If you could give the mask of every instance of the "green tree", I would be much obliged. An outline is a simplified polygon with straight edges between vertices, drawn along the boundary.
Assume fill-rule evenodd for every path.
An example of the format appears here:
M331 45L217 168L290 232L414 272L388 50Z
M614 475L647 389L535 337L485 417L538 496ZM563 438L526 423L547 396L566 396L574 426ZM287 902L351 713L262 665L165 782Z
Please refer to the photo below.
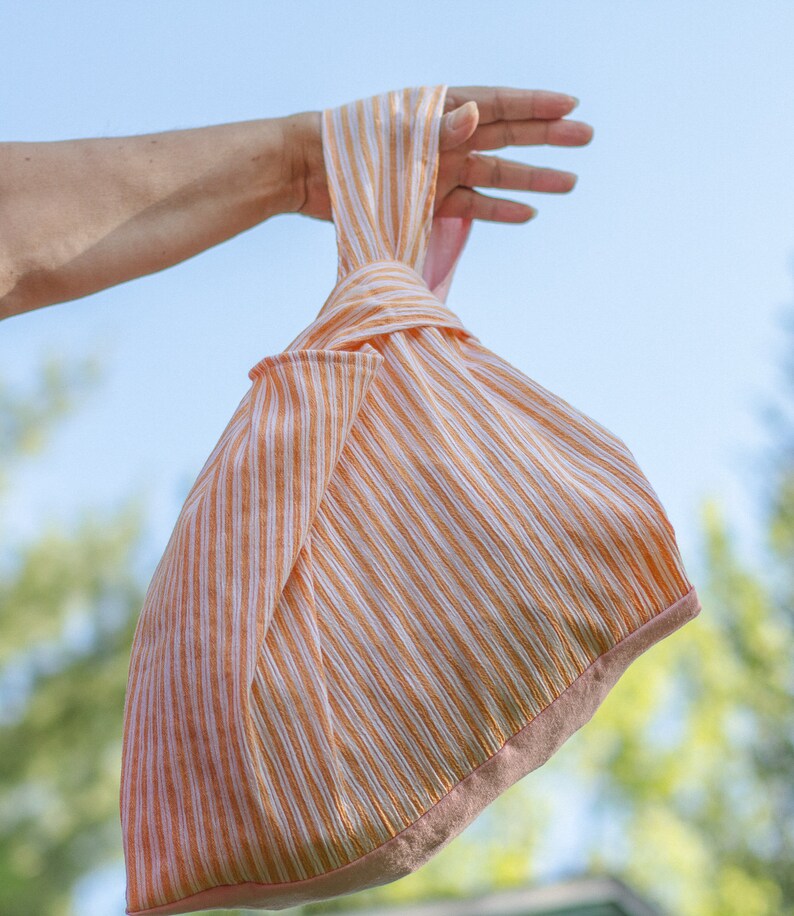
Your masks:
M67 530L50 520L32 543L4 545L0 578L0 911L6 916L69 916L72 887L81 875L104 863L117 861L122 854L118 806L122 718L131 640L144 595L132 574L132 552L140 538L141 508L132 500L112 514L88 510ZM68 414L99 376L99 364L94 358L70 365L51 357L42 365L36 390L23 396L0 384L0 506L17 462L41 453L54 424Z
M582 735L581 758L595 784L602 824L618 823L624 842L617 844L600 843L605 829L596 832L588 863L592 872L611 871L681 916L782 916L794 913L794 853L791 816L794 779L791 620L756 573L743 568L721 510L713 499L704 505L705 572L699 582L704 608L699 618L639 660L621 681L620 692L605 703L595 728Z
M698 618L638 661L603 708L594 728L582 734L581 757L595 782L603 819L619 822L626 840L618 850L596 841L588 862L593 872L608 868L683 916L786 916L794 914L794 547L794 370L793 361L785 378L781 401L763 411L774 438L769 453L756 459L765 535L763 569L753 570L743 561L723 509L714 497L703 502L703 573L696 580L704 608ZM789 355L794 357L794 334L786 340ZM788 329L794 332L794 313L789 314Z

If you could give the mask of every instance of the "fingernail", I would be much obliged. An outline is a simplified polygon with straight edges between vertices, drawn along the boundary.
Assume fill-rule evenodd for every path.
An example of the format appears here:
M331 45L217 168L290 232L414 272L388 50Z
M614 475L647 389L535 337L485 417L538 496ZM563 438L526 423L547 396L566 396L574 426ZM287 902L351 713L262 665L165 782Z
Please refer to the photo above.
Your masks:
M471 106L471 102L468 102L456 110L453 114L451 120L451 125L453 129L456 129L463 124L470 112Z
M580 102L578 98L573 96L569 96L569 98L574 104L574 108L578 106Z

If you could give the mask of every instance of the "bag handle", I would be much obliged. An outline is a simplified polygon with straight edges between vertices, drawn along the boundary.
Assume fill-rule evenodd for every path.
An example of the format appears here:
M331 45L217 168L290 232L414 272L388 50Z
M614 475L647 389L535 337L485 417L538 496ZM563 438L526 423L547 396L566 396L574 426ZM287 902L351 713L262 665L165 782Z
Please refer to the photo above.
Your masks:
M472 220L433 217L438 167L439 137L447 84L393 90L322 111L322 143L338 251L337 285L351 272L375 261L399 261L420 274L428 273L428 287L445 298L454 268L468 235ZM425 272L428 249L432 251Z

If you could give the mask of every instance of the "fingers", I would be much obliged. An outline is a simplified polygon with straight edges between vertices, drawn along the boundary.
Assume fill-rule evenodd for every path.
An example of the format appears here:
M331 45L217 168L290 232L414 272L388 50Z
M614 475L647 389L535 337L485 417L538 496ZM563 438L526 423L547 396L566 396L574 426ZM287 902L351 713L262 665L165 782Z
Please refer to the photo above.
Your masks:
M455 109L469 100L476 102L479 113L479 122L483 125L498 121L508 121L538 119L556 119L564 117L578 104L578 100L568 94L546 90L525 90L508 87L465 86L467 87L449 87L445 97L445 111Z
M447 90L439 140L440 152L446 152L439 175L439 189L450 188L448 193L440 193L437 214L503 222L525 222L538 214L534 208L520 202L488 197L474 190L474 186L559 193L571 191L578 177L573 173L554 169L534 167L494 156L479 155L478 151L492 150L510 146L544 145L561 146L584 146L593 138L593 129L587 123L565 119L579 102L568 94L544 90L523 90L506 87L466 87L452 87Z
M563 119L578 103L572 96L544 90L521 90L502 87L457 87L449 90L444 101L447 113L443 115L438 150L442 152L465 146L465 150L491 150L513 145L583 146L593 138L593 128L584 122Z
M566 193L573 189L577 179L576 173L548 168L537 167L493 156L482 156L472 151L465 159L458 181L459 184L470 188L475 186L508 189L560 193Z
M475 150L486 150L497 149L509 146L538 145L569 146L581 146L589 143L593 135L593 128L584 122L569 120L531 120L494 122L489 124L480 124L467 140L460 145L464 148Z
M452 216L499 222L518 223L525 222L534 217L537 213L535 209L527 205L512 201L489 197L469 188L458 187L445 197L443 203L435 213L440 216Z
M460 108L443 117L439 142L439 152L445 152L464 145L467 150L487 150L503 148L508 146L531 145L582 146L590 142L594 133L591 125L581 121L557 120L504 121L483 125L476 120L476 109L472 108L454 127L450 118L464 109Z

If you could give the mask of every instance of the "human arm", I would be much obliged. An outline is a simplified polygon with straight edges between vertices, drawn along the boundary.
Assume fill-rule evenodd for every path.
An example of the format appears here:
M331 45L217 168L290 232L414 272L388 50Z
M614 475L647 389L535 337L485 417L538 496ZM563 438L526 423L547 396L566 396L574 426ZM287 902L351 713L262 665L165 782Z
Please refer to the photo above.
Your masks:
M79 297L174 265L249 228L271 216L297 209L301 162L294 120L289 116L124 137L0 143L0 319Z
M294 115L127 137L0 143L0 319L82 296L172 266L279 213L294 212L328 221L331 217L322 149L319 110ZM570 173L512 162L478 152L508 145L581 145L590 141L593 129L581 122L563 120L575 104L563 93L488 87L449 87L440 134L436 213L521 223L536 213L533 207L480 194L472 186L558 192L571 190L576 177ZM451 122L456 111L463 112L459 125Z

